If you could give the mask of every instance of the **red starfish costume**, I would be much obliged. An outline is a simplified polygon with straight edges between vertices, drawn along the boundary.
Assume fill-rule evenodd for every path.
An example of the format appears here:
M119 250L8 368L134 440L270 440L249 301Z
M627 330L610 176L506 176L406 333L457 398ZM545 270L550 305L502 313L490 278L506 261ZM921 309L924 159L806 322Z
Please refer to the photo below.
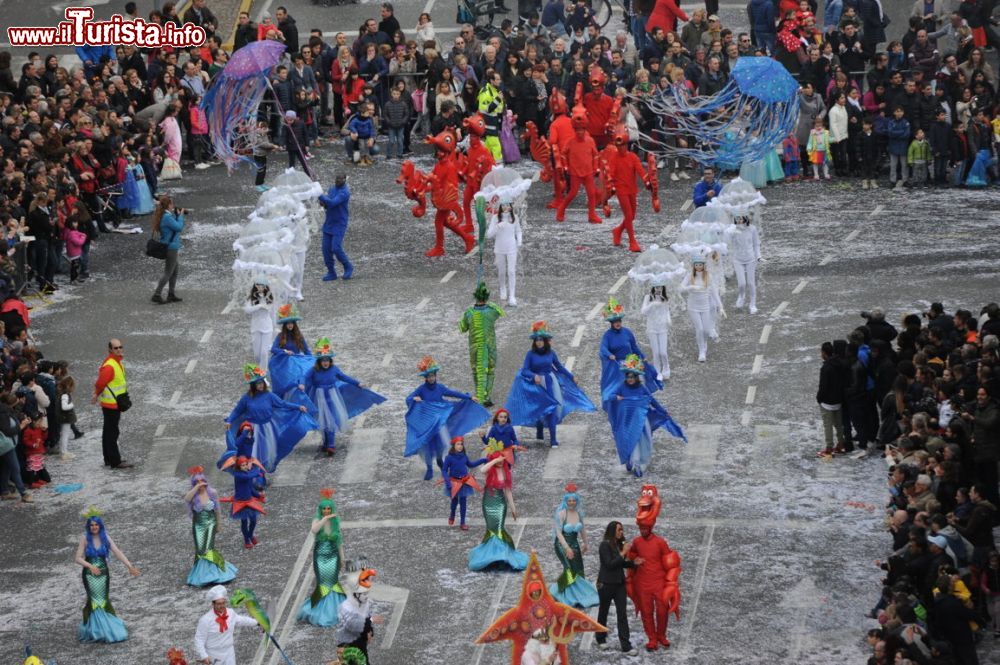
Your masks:
M646 649L655 650L658 646L669 647L670 643L667 638L668 616L672 611L679 620L681 602L678 581L681 570L679 554L673 551L662 537L652 533L661 506L656 485L645 484L642 488L637 511L636 522L640 529L640 535L633 540L628 555L630 559L643 558L643 564L629 571L627 582L628 593L642 619L643 627L648 639Z

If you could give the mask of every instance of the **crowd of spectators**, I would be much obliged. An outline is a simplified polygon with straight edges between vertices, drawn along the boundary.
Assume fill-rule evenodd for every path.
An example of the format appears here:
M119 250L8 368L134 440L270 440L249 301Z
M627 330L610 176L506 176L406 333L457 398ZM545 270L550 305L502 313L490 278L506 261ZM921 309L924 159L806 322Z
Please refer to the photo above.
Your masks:
M979 663L975 646L992 631L991 641L1000 637L1000 562L992 529L1000 523L997 466L1000 459L1000 342L1000 305L989 303L977 315L963 308L948 314L941 303L934 303L925 313L904 316L899 330L878 310L861 314L866 321L844 339L822 345L823 362L818 397L827 443L820 456L884 459L888 465L886 522L891 538L891 551L881 566L885 573L879 599L871 614L881 625L870 632L871 665L894 663L950 663L968 665Z

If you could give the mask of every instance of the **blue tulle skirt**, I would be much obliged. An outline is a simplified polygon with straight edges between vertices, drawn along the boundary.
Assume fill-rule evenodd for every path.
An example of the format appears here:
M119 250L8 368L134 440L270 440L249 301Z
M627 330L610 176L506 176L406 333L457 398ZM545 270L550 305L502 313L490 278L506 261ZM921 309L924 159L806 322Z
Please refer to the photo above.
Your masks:
M81 642L94 642L115 643L127 640L128 632L123 621L116 616L108 613L102 609L93 609L86 623L80 623L78 630L78 637Z
M150 214L155 210L155 205L143 170L141 166L137 164L130 167L134 175L136 183L138 195L137 207L132 210L133 214L138 215L145 215Z
M539 386L532 380L520 375L516 376L504 406L509 411L511 424L518 426L534 426L540 421L547 420L550 415L554 415L557 423L561 423L566 416L575 411L591 412L596 411L596 407L577 385L568 377L560 373L553 372L544 375L545 381L544 386Z
M966 186L971 187L986 187L989 183L988 169L992 164L992 159L989 150L984 149L978 151L965 181Z
M743 162L739 172L739 177L743 180L749 182L758 189L767 185L767 173L765 159L749 162Z
M344 400L336 386L331 387L318 389L310 392L309 397L315 404L317 408L316 420L322 431L335 433L343 431L347 426L349 417Z
M139 190L136 181L135 175L130 168L125 170L125 180L122 186L122 195L117 199L116 204L119 210L135 211L139 205Z
M560 592L557 583L553 583L549 585L549 590L552 596L558 601L570 606L585 609L599 605L599 598L597 590L592 583L582 577L578 577L575 581L566 587L564 591Z
M198 587L227 583L235 579L239 569L229 562L225 562L225 568L221 569L215 564L205 559L198 558L191 570L187 578L187 585Z
M602 408L607 412L609 401L614 399L620 388L624 385L625 375L621 370L617 360L602 359L601 394ZM644 363L643 385L648 389L650 393L655 392L663 388L663 383L657 379L657 369L650 363Z
M769 182L781 182L784 178L784 168L776 150L770 150L764 160L765 164L766 180Z
M495 536L490 536L487 540L471 550L468 556L468 563L470 571L481 571L493 566L503 566L515 571L520 571L526 568L529 560L528 554L519 551Z
M307 598L298 612L297 619L322 627L331 627L338 623L339 606L347 599L345 595L335 591L331 591L313 608L311 597Z

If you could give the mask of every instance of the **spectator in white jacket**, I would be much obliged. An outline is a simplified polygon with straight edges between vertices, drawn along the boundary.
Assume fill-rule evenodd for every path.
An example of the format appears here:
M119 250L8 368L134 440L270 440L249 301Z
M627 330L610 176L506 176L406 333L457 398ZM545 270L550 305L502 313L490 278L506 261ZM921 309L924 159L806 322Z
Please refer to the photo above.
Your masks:
M420 46L429 41L435 41L435 31L433 23L429 14L425 12L420 14L415 29L416 43Z
M510 203L501 204L499 213L491 218L486 234L487 238L494 239L494 250L500 288L501 300L511 306L516 306L516 270L518 251L522 244L522 229Z
M849 140L849 115L846 107L847 97L843 92L838 92L828 112L831 151L834 170L838 177L846 177L849 172L848 152Z

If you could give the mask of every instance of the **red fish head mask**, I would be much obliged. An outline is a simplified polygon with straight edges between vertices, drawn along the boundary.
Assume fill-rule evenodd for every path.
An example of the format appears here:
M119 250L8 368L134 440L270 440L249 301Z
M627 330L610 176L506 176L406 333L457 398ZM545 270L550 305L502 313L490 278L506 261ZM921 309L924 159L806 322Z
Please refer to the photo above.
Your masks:
M568 106L566 96L557 89L554 88L548 101L551 114L554 116L563 115L568 113Z
M590 76L590 82L592 89L592 94L602 94L607 81L607 77L603 69L598 66L596 66L591 69Z
M637 502L637 508L636 521L637 525L652 528L655 524L660 512L661 506L661 500L656 486L651 484L643 484L641 491L640 496Z
M463 120L463 127L471 134L481 137L485 135L486 129L486 124L484 119L481 115L477 113Z
M450 130L445 130L435 136L430 136L426 137L425 142L436 147L439 152L447 154L453 153L457 146L457 136Z
M578 105L573 108L571 118L571 122L574 129L578 130L584 130L587 128L588 118L586 109L582 106Z
M623 126L619 126L615 128L613 136L613 142L618 148L620 153L627 150L629 139L628 130Z

